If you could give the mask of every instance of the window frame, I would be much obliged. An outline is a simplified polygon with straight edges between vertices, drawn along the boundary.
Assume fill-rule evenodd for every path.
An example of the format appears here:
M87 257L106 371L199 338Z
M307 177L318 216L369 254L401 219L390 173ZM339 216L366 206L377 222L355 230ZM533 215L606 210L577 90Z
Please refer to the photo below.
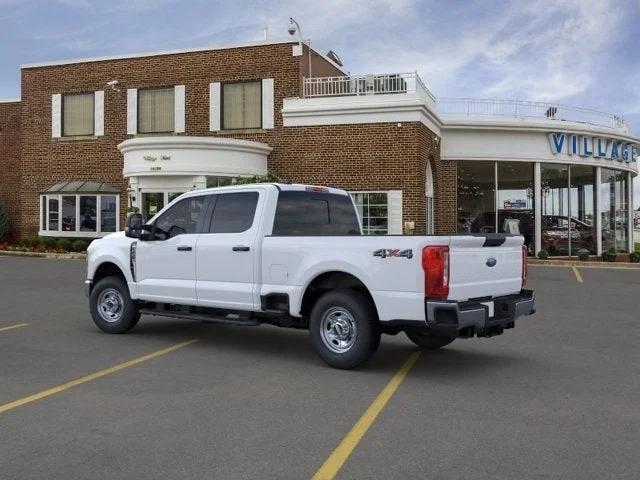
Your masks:
M373 236L392 235L389 233L390 227L389 202L389 192L392 190L366 190L364 191L350 191L348 192L351 197L353 201L354 207L358 213L358 218L362 232L362 236ZM358 210L355 195L357 194L366 194L368 199L370 194L384 194L386 197L386 207L387 211L386 215L387 225L385 233L367 233L371 228L368 224L365 228L364 222L364 218L360 218ZM375 207L379 207L383 205L378 204L374 204ZM376 218L384 218L382 217L373 217ZM374 230L377 228L373 226ZM367 218L371 218L370 216Z
M60 109L60 138L90 138L95 136L95 91L81 91L79 92L70 92L61 94ZM93 100L92 117L92 124L91 133L78 135L69 135L65 133L65 108L64 106L65 102L65 98L71 96L78 96L81 95L91 95Z
M242 80L221 82L220 87L220 127L222 131L260 130L263 130L263 96L262 79L248 79L246 80ZM228 128L225 125L224 119L225 87L226 85L245 84L247 83L258 83L259 85L260 96L259 100L260 114L259 113L260 123L259 127L250 127Z
M176 133L175 123L176 125L175 110L175 106L176 102L175 97L175 89L176 85L170 86L169 84L164 86L159 86L140 88L137 89L136 98L136 134L141 135L159 135L172 133ZM140 93L146 91L152 91L154 90L173 90L173 95L174 95L172 112L173 116L173 129L164 131L141 131L140 128L141 97Z
M76 238L100 238L106 235L120 231L120 194L116 193L85 193L61 192L60 193L50 194L39 194L40 224L39 236L46 236ZM96 197L96 231L84 231L80 230L80 197ZM116 201L116 222L114 231L102 231L102 197L115 197ZM62 197L75 197L75 231L66 231L62 230ZM49 199L53 199L58 201L58 228L55 230L49 230ZM45 203L41 200L45 198ZM42 229L43 225L47 228Z

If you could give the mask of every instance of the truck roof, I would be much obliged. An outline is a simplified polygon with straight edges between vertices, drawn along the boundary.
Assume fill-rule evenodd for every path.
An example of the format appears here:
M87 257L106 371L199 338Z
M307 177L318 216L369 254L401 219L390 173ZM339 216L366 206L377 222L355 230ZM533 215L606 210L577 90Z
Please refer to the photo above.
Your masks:
M307 191L323 193L328 193L348 196L349 194L344 190L336 188L323 186L300 184L274 183L256 183L252 184L234 185L219 187L215 187L191 191L186 193L193 194L207 192L215 193L216 192L245 190L246 189L254 189L258 186L271 186L277 188L282 191Z

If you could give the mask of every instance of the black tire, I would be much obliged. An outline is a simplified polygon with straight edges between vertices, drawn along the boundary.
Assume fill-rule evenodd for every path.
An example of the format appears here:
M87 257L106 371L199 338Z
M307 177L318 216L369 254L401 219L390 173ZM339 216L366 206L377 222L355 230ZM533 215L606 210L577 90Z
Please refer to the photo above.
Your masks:
M118 334L126 333L136 326L139 320L140 316L139 310L129 294L128 286L122 278L115 276L110 276L102 279L96 283L92 290L90 298L90 310L94 323L103 331L107 333ZM113 311L107 311L107 305L110 300L113 307Z
M412 331L404 332L412 342L422 349L427 350L435 350L443 347L453 342L456 339L453 337L423 333Z
M376 312L370 300L364 295L354 290L333 290L322 295L313 306L310 317L309 326L312 345L320 357L330 366L341 369L352 369L367 361L376 351L380 342L380 331ZM337 333L344 334L354 332L344 339L339 339ZM345 329L342 325L349 325ZM333 342L330 337L334 338Z

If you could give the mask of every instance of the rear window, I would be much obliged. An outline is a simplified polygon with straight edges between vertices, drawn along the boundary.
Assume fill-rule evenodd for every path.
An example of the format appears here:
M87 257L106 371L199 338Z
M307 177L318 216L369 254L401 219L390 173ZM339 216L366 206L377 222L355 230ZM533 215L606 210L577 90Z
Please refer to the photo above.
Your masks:
M299 191L284 191L279 194L273 230L273 234L282 236L327 235L341 236L348 235L360 235L360 229L356 213L351 198L345 195Z
M210 233L238 233L246 231L252 226L254 219L258 198L258 192L241 192L235 193L216 194L217 199L211 199L215 202L211 224L209 230Z

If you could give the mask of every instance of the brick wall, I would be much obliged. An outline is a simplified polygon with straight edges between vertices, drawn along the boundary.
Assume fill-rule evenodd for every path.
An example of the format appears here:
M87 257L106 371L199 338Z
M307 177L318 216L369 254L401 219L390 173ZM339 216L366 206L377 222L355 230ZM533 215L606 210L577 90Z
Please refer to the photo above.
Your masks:
M269 169L282 179L313 184L330 184L350 190L403 190L404 221L415 221L415 233L425 233L425 188L426 162L431 158L436 188L436 232L455 231L455 166L439 161L439 143L432 132L420 123L347 125L283 128L281 111L284 97L300 96L301 76L306 73L307 56L293 57L290 43L230 49L22 69L22 132L19 228L23 236L37 233L39 217L39 192L57 182L74 179L98 180L122 188L121 205L123 215L127 204L126 191L127 183L122 175L123 159L116 145L132 136L126 134L126 88L186 85L186 135L220 135L267 143L274 149L269 157ZM275 78L275 129L243 132L209 132L209 82ZM105 90L105 135L99 139L51 139L51 94ZM313 55L314 75L341 75L340 71L317 55ZM106 88L106 82L117 79L119 92Z
M457 170L455 161L444 161L440 159L440 148L439 140L432 131L422 124L419 133L419 158L424 161L424 168L426 173L426 162L430 160L434 183L434 229L436 234L456 233L457 229Z
M12 238L16 234L18 229L17 220L19 217L19 194L20 188L19 184L20 180L19 160L20 154L20 102L5 102L0 104L0 194L6 205L10 221L10 225L12 232Z
M209 82L217 82L269 78L275 78L275 111L280 112L284 97L298 96L300 89L300 57L291 57L291 44L268 45L169 55L22 69L22 151L20 163L22 167L20 215L19 225L22 236L37 233L39 217L39 192L57 182L72 179L101 180L122 189L121 206L123 211L127 204L126 193L127 183L122 175L123 159L116 145L132 136L126 134L126 89L178 85L186 85L186 135L215 135L209 131ZM51 138L51 94L90 91L105 90L105 135L96 139L71 140ZM252 134L247 138L276 145L277 132L282 128L282 116L276 113L274 129ZM106 82L117 79L119 92L106 88Z

